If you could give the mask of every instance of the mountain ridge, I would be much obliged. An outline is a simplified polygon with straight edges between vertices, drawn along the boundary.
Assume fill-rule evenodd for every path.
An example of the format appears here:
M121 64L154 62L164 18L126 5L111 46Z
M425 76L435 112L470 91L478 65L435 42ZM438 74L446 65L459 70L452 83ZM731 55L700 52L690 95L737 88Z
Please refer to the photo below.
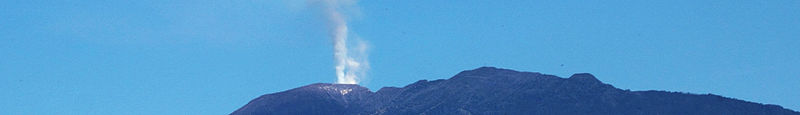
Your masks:
M448 79L428 80L421 80L402 87L384 87L374 92L364 87L351 84L339 84L317 83L275 93L262 95L230 114L329 114L333 113L342 114L522 114L796 114L800 113L775 105L763 104L710 94L702 95L686 93L659 91L652 90L644 91L635 91L623 90L601 82L594 76L588 73L577 73L567 78L533 72L523 72L492 67L481 67L476 69L463 71Z

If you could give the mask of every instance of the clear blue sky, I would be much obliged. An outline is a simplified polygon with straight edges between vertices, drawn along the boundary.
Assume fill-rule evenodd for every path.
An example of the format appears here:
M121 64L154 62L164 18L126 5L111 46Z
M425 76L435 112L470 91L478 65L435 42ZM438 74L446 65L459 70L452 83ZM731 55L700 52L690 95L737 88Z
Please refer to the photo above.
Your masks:
M711 93L745 100L779 105L800 111L800 25L800 0L715 1L711 0L625 1L610 0L586 1L536 1L457 0L449 1L407 0L397 1L365 0L358 3L360 13L349 21L352 34L370 42L370 78L362 84L374 91L383 86L403 86L422 79L445 79L461 71L484 66L490 66L557 75L563 77L580 72L592 73L602 81L623 89L680 91L700 94ZM332 44L325 27L325 20L316 12L306 7L303 0L292 1L254 0L224 1L183 1L117 0L107 1L85 0L1 0L0 5L0 108L0 114L228 114L258 96L318 82L335 82Z

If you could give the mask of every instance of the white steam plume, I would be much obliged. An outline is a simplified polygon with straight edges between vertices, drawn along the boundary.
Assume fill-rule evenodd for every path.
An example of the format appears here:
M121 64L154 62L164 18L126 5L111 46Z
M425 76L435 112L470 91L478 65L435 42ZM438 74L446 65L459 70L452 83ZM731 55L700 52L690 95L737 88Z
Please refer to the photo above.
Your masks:
M366 72L369 68L369 64L367 61L367 54L366 56L367 45L362 41L357 41L357 49L351 49L347 47L348 29L347 22L342 12L347 7L355 6L355 1L351 0L309 0L313 3L321 3L323 12L328 21L327 21L330 26L330 33L333 41L333 45L335 65L337 79L337 83L344 84L358 84L363 77L365 77Z

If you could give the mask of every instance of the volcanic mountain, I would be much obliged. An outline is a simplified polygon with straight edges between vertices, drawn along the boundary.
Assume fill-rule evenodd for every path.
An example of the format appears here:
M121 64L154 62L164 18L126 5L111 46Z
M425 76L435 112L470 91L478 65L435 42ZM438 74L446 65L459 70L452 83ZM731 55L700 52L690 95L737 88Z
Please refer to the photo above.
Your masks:
M375 92L361 86L349 84L335 84L317 83L277 93L262 95L230 114L233 115L255 115L278 114L304 115L323 114L379 114L384 115L407 114L429 114L433 115L446 114L555 114L561 115L614 114L651 114L684 115L698 114L709 115L800 115L800 113L775 105L755 103L711 94L702 95L674 92L656 91L633 91L618 89L611 85L603 83L590 74L586 73L575 74L567 79L551 75L529 72L522 72L491 67L482 67L475 69L461 72L449 79L444 79L430 81L421 80L401 88L393 87L385 87Z

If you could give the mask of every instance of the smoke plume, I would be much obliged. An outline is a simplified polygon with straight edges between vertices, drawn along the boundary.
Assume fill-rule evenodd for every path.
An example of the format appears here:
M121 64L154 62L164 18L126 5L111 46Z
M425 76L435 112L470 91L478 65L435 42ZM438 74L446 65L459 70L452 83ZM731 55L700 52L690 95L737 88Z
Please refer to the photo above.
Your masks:
M369 64L367 61L367 53L366 55L367 46L365 42L360 40L356 40L356 47L352 50L348 45L348 27L346 17L348 17L342 13L350 8L354 7L356 1L352 0L310 0L312 3L316 3L322 6L323 13L327 19L327 23L329 24L330 34L333 41L333 47L336 73L337 79L337 83L344 84L358 84L366 74L366 72L369 68Z

